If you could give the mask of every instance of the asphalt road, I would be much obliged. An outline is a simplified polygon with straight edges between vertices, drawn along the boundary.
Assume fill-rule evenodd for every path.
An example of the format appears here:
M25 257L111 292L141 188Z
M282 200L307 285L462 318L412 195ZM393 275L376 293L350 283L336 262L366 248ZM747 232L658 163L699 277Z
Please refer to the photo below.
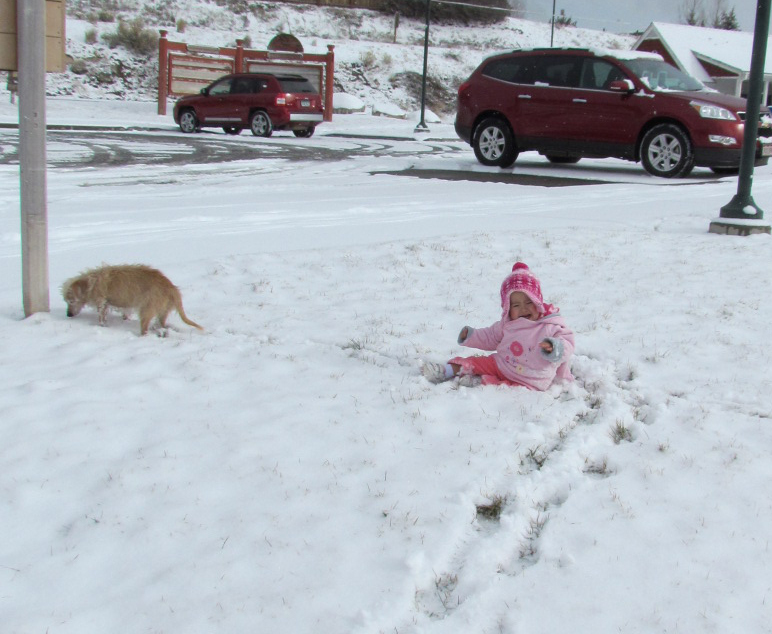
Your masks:
M422 156L463 154L471 150L460 141L415 141L411 139L391 137L337 136L329 135L311 140L295 138L291 135L275 135L270 138L257 138L251 135L231 136L206 131L192 135L162 131L93 130L48 130L47 135L47 164L50 169L108 168L135 165L178 165L213 164L256 159L281 159L291 161L341 161L357 157L418 155ZM610 181L599 178L571 178L564 175L526 174L510 171L485 172L410 168L392 174L454 181L468 180L551 187L603 184ZM19 138L17 129L0 130L0 165L19 165L18 147Z
M358 156L376 156L405 155L405 150L400 148L410 139L350 137L325 137L321 139L298 139L291 135L275 135L270 138L257 138L251 135L231 136L206 131L191 135L164 132L49 130L47 134L47 161L49 168L71 168L118 167L141 164L152 165L176 165L220 163L232 161L263 159L281 159L293 161L339 161ZM0 164L18 164L18 130L1 130L0 135ZM462 148L458 142L422 143L421 154L459 152Z

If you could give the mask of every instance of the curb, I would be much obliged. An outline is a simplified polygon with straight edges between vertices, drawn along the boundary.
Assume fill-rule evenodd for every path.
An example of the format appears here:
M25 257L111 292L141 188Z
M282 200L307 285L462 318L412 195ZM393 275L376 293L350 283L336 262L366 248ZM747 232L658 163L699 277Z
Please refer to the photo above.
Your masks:
M46 130L57 131L84 131L107 132L175 132L180 131L175 127L160 127L136 125L120 126L113 126L82 124L47 124ZM394 141L414 141L418 140L437 141L456 141L460 139L441 136L400 136L357 133L333 132L327 134L322 133L318 136L349 139L364 139ZM0 122L0 129L12 129L17 130L20 126L16 123L6 123Z
M78 124L47 124L45 129L50 130L81 131L143 131L164 132L172 131L175 129L168 127L136 126L109 126ZM0 122L0 129L18 129L20 124L12 123L4 123Z

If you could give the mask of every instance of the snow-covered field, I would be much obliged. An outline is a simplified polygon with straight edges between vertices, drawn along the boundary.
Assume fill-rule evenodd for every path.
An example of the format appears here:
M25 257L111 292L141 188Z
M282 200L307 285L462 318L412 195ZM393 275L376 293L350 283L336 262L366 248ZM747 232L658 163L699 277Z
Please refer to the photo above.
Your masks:
M697 168L687 180L658 181L633 164L607 159L558 168L531 154L521 155L514 172L575 177L577 186L548 188L488 182L428 180L390 174L409 167L485 172L445 121L416 137L413 122L361 115L337 115L310 139L236 137L229 142L255 145L256 160L184 167L62 168L47 171L51 312L22 318L18 166L0 164L0 632L10 634L199 633L518 634L772 631L770 456L772 449L772 344L765 334L772 311L772 239L767 234L741 238L708 234L708 225L736 192L736 181ZM433 386L420 377L419 363L471 352L454 344L462 325L487 326L499 316L498 286L516 260L526 261L541 280L545 299L557 305L576 333L575 382L538 393L514 388ZM139 337L139 321L114 314L104 329L91 309L69 320L58 289L65 279L101 263L144 263L161 268L181 289L187 314L207 329L201 334L172 316L168 335ZM382 98L405 106L405 96L384 87L392 70L420 70L420 25L402 24L403 53L365 18L351 33L310 8L271 17L312 46L333 43L343 70L371 49L378 53L368 84L341 86L371 106ZM50 77L48 90L92 97L47 100L48 122L158 127L158 142L142 151L173 152L168 135L180 135L146 95L122 86L94 86L69 75ZM547 45L548 26L518 21L511 31L437 31L430 62L441 76L462 76L495 46ZM351 150L353 157L335 162L259 159L259 148L276 144ZM176 1L165 3L179 14L241 36L213 7ZM772 215L772 166L756 169L752 195ZM223 38L189 19L184 37L207 44ZM75 57L95 54L79 44L87 24L67 21ZM48 155L59 160L83 151L49 137ZM0 124L19 120L6 92L0 91ZM261 21L250 18L245 28L257 47L265 44ZM563 29L557 44L599 43ZM0 153L8 153L14 131L0 130Z
M330 163L263 160L194 167L48 170L51 312L24 319L21 306L18 167L0 166L0 430L0 610L3 632L13 633L452 632L769 632L772 619L770 528L772 345L765 334L772 309L770 236L739 238L707 234L708 224L735 193L736 182L697 169L689 179L670 182L650 178L636 164L589 160L561 169L524 154L515 171L609 179L608 185L550 188L419 179L377 173L410 167L481 170L469 148L457 153L450 126L441 124L425 140L383 141L402 152ZM540 393L519 389L428 384L419 374L420 359L443 360L458 352L456 334L463 325L486 326L499 317L498 286L515 260L527 261L576 333L575 382ZM181 288L187 314L207 329L202 335L173 316L168 337L138 336L138 322L112 314L108 328L98 328L93 310L67 320L58 287L64 279L101 263L143 262L160 268ZM338 148L361 141L325 135L325 130L412 137L412 123L348 114L308 139L239 137L232 142L315 144ZM50 122L94 118L88 102L49 100ZM155 122L151 104L122 104L103 120ZM756 170L753 198L772 211L772 168ZM0 120L13 118L4 104Z

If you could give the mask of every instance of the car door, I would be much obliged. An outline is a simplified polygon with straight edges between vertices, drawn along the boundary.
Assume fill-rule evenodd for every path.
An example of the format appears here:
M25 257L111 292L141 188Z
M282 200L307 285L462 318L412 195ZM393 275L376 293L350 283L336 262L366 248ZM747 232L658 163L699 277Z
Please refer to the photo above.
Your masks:
M518 97L520 103L521 131L522 139L518 139L518 144L539 149L561 143L564 139L569 138L574 124L572 120L574 106L573 102L575 89L578 84L582 58L576 56L556 54L536 56L533 85L524 89Z
M238 76L232 79L230 96L227 100L227 107L223 108L222 115L227 118L228 123L243 125L248 125L249 115L255 99L255 94L257 87L257 82L254 77L244 76Z
M251 100L251 105L256 108L261 109L266 111L272 119L276 105L276 95L278 91L278 84L274 78L269 76L255 76L253 88L254 93Z
M586 57L583 61L578 87L572 91L571 108L571 118L572 124L566 132L566 139L579 144L583 148L585 153L596 153L600 155L631 156L641 127L648 117L648 113L651 107L651 99L628 91L612 90L611 83L618 80L632 79L622 67L603 59Z
M198 116L202 123L225 123L231 120L233 116L232 109L230 102L230 97L233 78L229 76L221 79L211 85L208 90L206 98L200 100Z

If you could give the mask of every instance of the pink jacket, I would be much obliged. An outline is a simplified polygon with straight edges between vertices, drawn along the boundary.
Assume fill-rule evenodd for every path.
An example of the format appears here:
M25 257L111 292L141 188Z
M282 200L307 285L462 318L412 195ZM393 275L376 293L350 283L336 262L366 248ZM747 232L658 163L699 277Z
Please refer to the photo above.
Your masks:
M486 350L496 350L492 356L504 377L535 390L546 390L556 377L567 380L574 380L568 364L574 349L574 335L557 312L533 321L523 318L510 321L508 315L488 328L476 329L469 328L466 340L457 342L463 346ZM548 354L538 345L545 340L552 344L554 350Z

